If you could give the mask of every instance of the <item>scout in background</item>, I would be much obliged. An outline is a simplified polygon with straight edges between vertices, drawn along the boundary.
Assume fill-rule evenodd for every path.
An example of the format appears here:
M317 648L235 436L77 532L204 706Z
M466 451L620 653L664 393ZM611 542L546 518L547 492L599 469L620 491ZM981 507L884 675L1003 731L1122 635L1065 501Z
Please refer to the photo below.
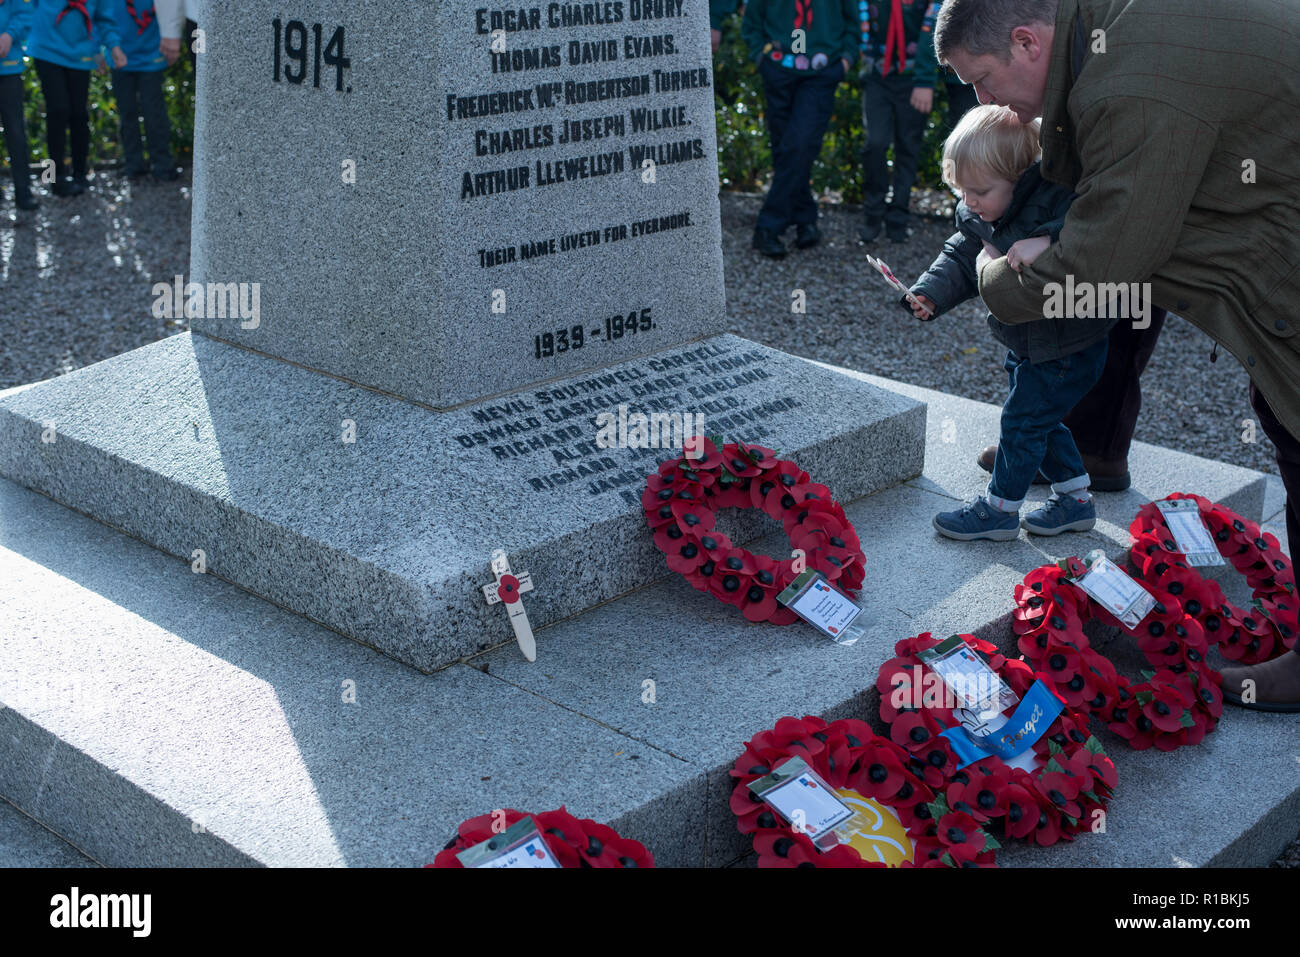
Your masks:
M34 7L33 0L3 0L0 4L0 123L3 127L14 181L14 202L17 209L30 210L38 208L39 204L31 192L29 170L29 155L24 116L24 88L22 75L25 69L24 45L31 28Z
M163 73L169 65L161 50L161 34L153 0L113 0L114 15L127 63L112 72L113 89L121 125L121 138L128 178L139 178L148 175L151 167L154 176L160 180L173 181L179 178L170 149L171 129L163 92ZM142 120L148 144L149 163L146 163L141 133Z
M90 72L95 67L102 48L110 50L113 66L121 70L127 62L109 0L35 0L35 18L26 53L34 59L46 106L47 142L49 155L55 166L56 180L52 191L59 196L75 196L88 189L89 124L88 103ZM64 165L70 138L71 176Z

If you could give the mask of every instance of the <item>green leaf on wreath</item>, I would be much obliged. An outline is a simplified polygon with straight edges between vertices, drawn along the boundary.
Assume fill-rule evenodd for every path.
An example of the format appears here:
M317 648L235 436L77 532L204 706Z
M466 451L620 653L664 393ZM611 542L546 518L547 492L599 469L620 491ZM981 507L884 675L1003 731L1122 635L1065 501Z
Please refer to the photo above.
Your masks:
M1091 753L1104 755L1105 753L1103 745L1095 735L1090 735L1083 748Z
M1059 754L1064 752L1064 748L1055 741L1050 739L1049 740L1049 752L1053 755Z
M1079 820L1067 814L1062 813L1063 819L1067 821L1071 827L1076 826Z
M1051 773L1064 773L1064 768L1053 756L1047 763L1046 770Z
M932 816L931 820L936 823L944 815L948 813L950 809L946 800L946 796L941 793L936 796L936 800L927 804Z
M985 831L986 842L983 851L994 851L1000 849L1002 846L992 835Z
M1150 681L1154 680L1155 675L1155 671L1150 669L1143 669L1140 673L1145 680Z
M1143 706L1150 703L1154 698L1154 693L1149 691L1141 691L1136 693L1136 699L1139 705Z
M1100 804L1101 800L1096 793L1090 790L1081 792L1082 796L1087 797L1092 803Z
M1180 718L1181 727L1188 728L1194 727L1195 722L1189 710L1184 710Z
M955 861L952 857L950 853L946 852L941 856L940 860L948 866L954 868L957 866Z

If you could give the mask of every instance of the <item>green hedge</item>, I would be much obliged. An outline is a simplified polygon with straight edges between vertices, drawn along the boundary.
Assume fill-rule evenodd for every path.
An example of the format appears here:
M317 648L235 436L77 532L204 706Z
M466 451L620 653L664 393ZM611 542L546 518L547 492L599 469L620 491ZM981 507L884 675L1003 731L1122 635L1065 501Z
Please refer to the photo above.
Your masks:
M726 23L721 44L714 60L716 121L719 150L719 180L724 189L754 191L761 188L771 172L770 148L764 120L763 84L740 36L740 17L731 17ZM812 184L815 195L829 194L855 204L862 200L862 171L861 154L864 142L859 83L841 83L836 92L833 113L821 153L813 169ZM917 186L943 187L940 171L947 94L943 83L938 83L935 93L934 109L928 121L918 166Z
M163 72L164 91L171 127L171 149L177 163L189 167L192 161L194 114L194 84L193 67L189 56L183 54L175 65ZM111 75L92 71L89 96L91 136L89 161L92 167L119 164L123 162L116 106L112 91ZM23 78L25 86L25 112L30 162L37 163L47 158L44 102L34 64L29 58Z

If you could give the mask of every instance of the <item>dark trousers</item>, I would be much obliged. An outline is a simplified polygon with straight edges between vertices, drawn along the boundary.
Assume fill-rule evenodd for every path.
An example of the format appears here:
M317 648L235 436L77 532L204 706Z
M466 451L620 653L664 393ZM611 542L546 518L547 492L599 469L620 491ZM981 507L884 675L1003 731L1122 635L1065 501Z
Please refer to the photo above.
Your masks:
M1078 403L1064 419L1082 454L1108 461L1124 461L1127 457L1141 406L1140 376L1151 356L1167 314L1164 309L1152 305L1149 328L1137 330L1128 319L1117 323L1111 330L1105 367L1098 382Z
M767 196L758 216L758 227L779 232L791 224L814 224L819 214L810 184L812 167L820 151L833 109L834 93L845 73L840 60L820 71L796 71L779 66L765 57L759 63L759 71L764 83L774 174Z
M973 86L959 82L955 83L945 81L945 88L947 97L946 124L944 138L950 133L967 111L978 105L978 99Z
M1250 386L1250 402L1260 421L1260 425L1275 447L1276 459L1287 495L1286 508L1286 523L1290 549L1293 553L1300 541L1300 441L1287 430L1277 418L1265 398L1252 382Z
M128 173L147 171L141 134L141 119L147 136L149 156L154 173L160 173L173 169L173 161L169 146L171 131L164 98L161 71L141 72L114 70L112 74L114 92L121 124L121 139Z
M1086 471L1070 431L1061 420L1079 398L1096 383L1104 366L1108 343L1104 338L1085 349L1058 359L1034 363L1009 350L1004 365L1008 373L1010 390L1002 411L999 444L988 494L1010 502L1022 502L1035 475L1040 469L1054 486L1075 484L1059 491L1076 491L1087 487Z
M47 142L49 155L55 165L56 173L61 179L66 176L63 167L69 131L71 142L71 156L73 176L84 177L87 172L89 145L88 93L91 73L87 70L74 70L50 62L37 59L35 63L46 106Z
M21 74L0 76L0 123L3 127L15 188L15 201L22 200L30 195L29 157L24 115L24 95L23 78Z
M894 74L884 77L872 72L863 80L862 109L866 143L863 154L863 211L868 222L883 220L888 225L905 227L909 219L910 192L914 183L927 116L911 106L910 99L915 83L913 77ZM893 195L886 207L886 195L892 183L886 154L892 142L894 149L892 180Z
M195 42L194 35L198 28L197 23L191 19L187 19L185 23L183 42L185 43L192 65L194 75L197 79L197 53L194 47Z

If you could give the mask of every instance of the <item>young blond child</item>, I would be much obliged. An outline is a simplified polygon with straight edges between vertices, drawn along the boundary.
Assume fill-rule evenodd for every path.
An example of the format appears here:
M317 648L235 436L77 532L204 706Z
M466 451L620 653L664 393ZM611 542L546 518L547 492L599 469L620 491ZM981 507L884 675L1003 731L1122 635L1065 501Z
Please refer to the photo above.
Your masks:
M1021 527L1039 536L1092 529L1096 519L1089 478L1071 434L1061 420L1100 377L1106 357L1108 333L1116 318L1045 319L1017 325L1003 324L990 314L987 321L994 338L1008 349L1004 364L1011 388L1003 408L997 456L987 492L957 510L938 513L932 523L941 534L957 540L1008 540L1017 538ZM1005 256L1017 271L1031 264L1058 237L1074 194L1041 178L1039 170L1038 121L1023 125L1008 108L985 105L968 111L944 144L943 178L960 197L956 212L957 231L911 290L930 312L910 306L917 318L934 318L978 294L976 260L982 250L994 257ZM1040 469L1053 488L1048 502L1020 520L1019 512L1031 483Z

